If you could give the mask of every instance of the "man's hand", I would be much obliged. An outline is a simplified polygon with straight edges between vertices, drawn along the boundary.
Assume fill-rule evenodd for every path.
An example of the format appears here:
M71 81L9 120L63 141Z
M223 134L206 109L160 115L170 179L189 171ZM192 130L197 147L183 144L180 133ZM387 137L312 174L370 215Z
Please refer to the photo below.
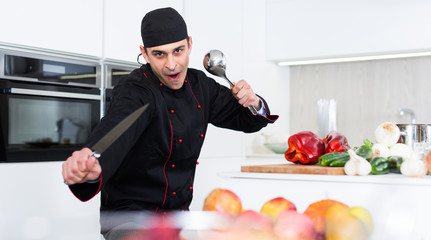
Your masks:
M257 111L261 110L262 105L259 98L256 95L253 91L248 83L244 80L240 80L239 82L234 85L231 89L232 92L235 98L238 99L239 104L240 104L245 107L254 106Z
M64 180L68 185L72 185L77 183L81 183L92 180L96 180L100 175L102 170L98 160L94 156L90 157L90 154L93 152L88 148L83 148L82 150L73 152L71 156L62 164L62 172Z

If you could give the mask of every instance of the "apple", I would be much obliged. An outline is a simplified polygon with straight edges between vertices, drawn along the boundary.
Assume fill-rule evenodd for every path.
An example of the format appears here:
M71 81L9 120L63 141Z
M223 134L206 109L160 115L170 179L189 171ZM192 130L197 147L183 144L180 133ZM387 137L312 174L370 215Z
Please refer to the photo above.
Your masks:
M238 215L235 220L233 224L233 228L244 229L253 229L263 231L271 231L273 226L273 222L271 218L256 211L252 210L246 210Z
M233 192L227 189L217 188L212 191L206 198L204 202L203 211L215 211L220 213L229 215L236 216L242 212L242 206L240 198Z
M129 240L148 240L161 239L180 240L180 233L181 229L177 225L169 216L163 215L146 215L145 220L149 222L143 222L141 226L137 224L123 225L124 231L117 232L125 235L122 236L120 235L115 235L114 239ZM126 226L130 227L128 230Z
M304 212L304 214L308 216L312 221L316 232L317 232L317 239L321 240L324 239L325 233L325 226L324 215L326 210L330 205L334 204L338 204L342 206L347 210L350 207L345 204L336 200L330 199L322 199L324 200L317 201L310 204Z
M118 239L127 240L148 240L161 239L180 240L180 230L182 229L174 228L157 228L154 228L137 230L130 232L125 236Z
M337 240L342 239L357 240L361 240L368 239L369 235L370 235L366 225L361 219L357 217L349 211L349 208L346 209L345 206L338 204L334 204L329 206L326 210L324 215L325 225L325 240Z
M316 240L316 233L314 228L313 223L309 217L303 213L299 213L295 210L285 210L280 213L275 224L273 229L274 233L278 238L280 240Z
M374 225L372 217L369 211L366 209L362 207L358 206L354 206L354 207L349 208L349 213L350 213L358 218L364 222L369 234L371 234L372 233L374 229Z
M273 221L275 223L279 214L284 211L287 210L292 210L296 211L296 207L295 204L288 200L282 197L278 197L270 200L265 203L262 207L260 211L261 213L266 215L270 217Z

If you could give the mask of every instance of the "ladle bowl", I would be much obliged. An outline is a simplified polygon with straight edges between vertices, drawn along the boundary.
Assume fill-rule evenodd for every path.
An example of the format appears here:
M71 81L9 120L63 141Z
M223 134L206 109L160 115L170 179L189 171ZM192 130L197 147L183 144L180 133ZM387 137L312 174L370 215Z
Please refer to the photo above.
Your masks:
M219 50L210 50L204 57L203 63L204 67L209 73L214 75L220 77L224 78L229 84L232 88L235 85L227 78L226 73L226 59L223 53ZM253 115L257 115L257 110L252 106L248 106L249 109Z

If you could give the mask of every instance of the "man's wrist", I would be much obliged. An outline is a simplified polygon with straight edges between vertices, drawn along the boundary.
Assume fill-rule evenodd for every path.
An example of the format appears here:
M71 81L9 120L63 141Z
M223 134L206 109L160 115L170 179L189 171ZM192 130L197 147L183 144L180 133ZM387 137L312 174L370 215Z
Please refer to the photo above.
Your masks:
M87 180L86 183L91 183L89 184L96 183L100 182L100 175L97 179L93 180Z

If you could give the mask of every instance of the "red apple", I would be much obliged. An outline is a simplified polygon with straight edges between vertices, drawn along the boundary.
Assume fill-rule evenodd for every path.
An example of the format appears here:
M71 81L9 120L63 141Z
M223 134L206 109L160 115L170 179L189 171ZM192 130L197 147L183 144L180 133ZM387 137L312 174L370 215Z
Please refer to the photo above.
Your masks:
M313 223L309 217L304 214L298 212L293 210L285 210L279 214L278 218L274 226L274 233L278 238L280 240L316 240L316 233L313 226Z
M251 229L263 231L268 231L272 230L273 224L273 222L271 218L267 216L253 210L247 210L238 215L233 224L233 228L244 229Z
M282 197L277 197L266 202L262 207L260 211L261 213L266 215L269 216L275 223L279 214L283 211L288 210L292 210L296 211L296 208L295 204L288 200Z
M240 198L233 192L229 190L225 189L217 188L210 193L205 200L203 208L204 211L214 211L235 216L242 212L242 206Z

